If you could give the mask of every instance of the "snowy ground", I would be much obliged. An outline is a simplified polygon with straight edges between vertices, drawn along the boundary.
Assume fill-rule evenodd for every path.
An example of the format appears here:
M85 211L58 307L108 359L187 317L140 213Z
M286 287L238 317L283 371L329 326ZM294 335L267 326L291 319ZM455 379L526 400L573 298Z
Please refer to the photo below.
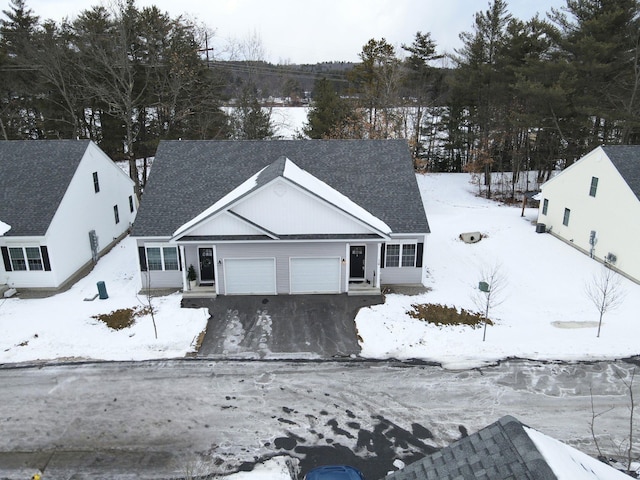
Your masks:
M509 207L477 197L468 174L429 174L417 175L432 231L426 247L430 292L419 296L387 295L385 304L362 310L355 319L362 342L362 356L376 358L418 358L438 362L449 368L466 368L509 357L552 360L587 360L620 358L640 353L640 323L636 318L640 305L640 286L623 279L626 296L621 307L605 315L600 338L596 338L598 313L584 294L585 283L601 270L601 265L550 235L534 233L537 210L528 209L522 219L520 207ZM134 242L127 238L99 261L95 269L68 291L46 299L0 299L0 363L61 359L137 360L181 357L194 349L195 339L206 326L207 311L180 308L180 294L154 299L158 332L156 341L150 317L140 318L131 328L116 332L91 317L96 314L144 304L146 297L137 295L140 288ZM439 328L411 318L406 313L412 303L440 303L473 310L481 267L497 263L506 282L502 302L490 315L497 324L488 328L486 342L482 341L482 330L459 327ZM481 231L485 237L477 244L465 244L458 237L461 232ZM105 280L110 299L83 301L97 294L96 283Z
M468 174L429 174L417 175L432 233L427 240L426 251L430 292L416 297L388 295L384 305L361 310L356 320L359 333L362 338L362 356L379 358L417 358L439 362L449 368L466 368L508 357L550 360L587 360L622 358L640 353L640 323L636 317L640 307L640 286L622 278L625 300L619 308L605 315L600 338L596 337L598 312L585 295L585 284L601 272L602 266L577 250L548 234L535 234L536 209L527 209L521 218L521 207L508 207L476 196ZM498 264L506 285L501 296L503 301L490 316L497 324L488 327L486 342L482 341L483 330L458 327L439 328L411 318L406 313L412 303L437 303L477 311L473 298L477 294L481 269ZM460 233L478 231L485 236L478 244L466 244L459 239Z
M156 341L151 316L140 317L130 328L118 331L111 330L102 322L91 317L123 308L142 307L147 300L145 296L137 295L140 289L140 281L136 269L135 242L127 237L98 262L93 271L67 291L51 297L42 299L22 299L18 298L0 299L0 363L61 359L136 360L181 357L194 350L196 336L205 329L208 313L205 309L180 309L181 294L177 294L151 299L157 312L155 316L158 336ZM104 280L109 298L104 300L84 301L98 294L96 284Z

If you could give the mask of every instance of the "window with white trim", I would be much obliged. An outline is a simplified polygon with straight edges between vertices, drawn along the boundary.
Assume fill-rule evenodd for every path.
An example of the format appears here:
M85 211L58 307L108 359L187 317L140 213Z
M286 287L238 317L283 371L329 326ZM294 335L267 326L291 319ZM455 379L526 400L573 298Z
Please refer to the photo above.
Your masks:
M130 212L134 213L134 205L133 196L131 195L128 197L129 201Z
M93 172L93 179L94 189L95 193L99 193L100 189L98 174L98 172Z
M146 247L147 266L150 271L162 271L179 270L179 265L177 249L176 247Z
M40 247L9 247L8 251L13 271L40 271L44 270Z
M417 245L414 243L409 243L407 244L387 244L385 250L385 267L416 267L416 259Z
M547 198L543 199L543 204L542 213L543 215L547 215L549 202Z
M406 244L402 245L402 249L401 264L402 267L415 267L416 255L416 244Z
M564 209L563 224L563 225L567 226L569 225L570 215L571 212L570 209L566 208Z
M114 219L116 224L118 224L120 220L119 217L119 213L118 206L116 205L113 206L114 215Z

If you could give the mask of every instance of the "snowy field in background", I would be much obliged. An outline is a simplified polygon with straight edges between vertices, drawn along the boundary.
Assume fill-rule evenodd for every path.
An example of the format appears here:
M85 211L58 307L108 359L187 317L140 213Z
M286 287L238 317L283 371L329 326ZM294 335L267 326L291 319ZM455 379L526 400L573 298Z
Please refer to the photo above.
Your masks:
M602 265L549 234L535 233L536 209L527 209L521 218L521 207L509 207L476 196L477 186L471 185L469 174L429 174L417 176L431 230L425 249L425 264L428 269L428 293L414 297L387 295L385 304L361 310L356 319L359 334L362 339L362 356L376 358L423 359L441 363L448 368L468 368L510 357L546 360L587 360L622 358L640 353L640 320L637 313L640 309L640 286L622 278L622 284L626 294L621 307L605 314L600 338L596 337L599 313L585 295L585 285L602 271ZM477 311L473 298L477 294L481 268L498 264L506 283L502 296L504 300L490 315L497 325L488 327L486 341L482 342L483 330L466 327L437 327L409 317L406 313L412 303L436 303ZM459 239L460 233L480 231L486 237L476 244L466 244Z
M640 286L623 279L626 296L621 307L605 315L600 338L596 338L598 312L584 294L585 285L603 266L549 234L535 234L536 209L527 209L522 219L520 207L509 207L477 197L468 174L429 174L417 176L433 234L428 237L425 254L430 292L417 296L387 295L385 304L361 310L356 319L364 357L409 359L414 358L440 362L447 368L468 368L509 357L550 360L587 360L620 358L640 353L640 318ZM135 243L128 237L99 261L95 269L66 292L44 299L0 299L0 363L63 359L128 360L179 358L193 351L198 334L204 330L208 314L206 310L180 309L180 293L154 299L159 339L155 340L151 317L142 317L129 329L112 332L92 315L143 305L146 297L137 295L140 285ZM490 315L497 325L488 327L486 341L482 342L482 330L465 327L435 327L409 317L406 313L412 303L438 303L476 311L472 297L477 291L480 268L498 263L506 280L504 300ZM464 244L458 237L461 232L480 231L486 236L477 244ZM83 301L97 294L96 281L106 281L108 300Z

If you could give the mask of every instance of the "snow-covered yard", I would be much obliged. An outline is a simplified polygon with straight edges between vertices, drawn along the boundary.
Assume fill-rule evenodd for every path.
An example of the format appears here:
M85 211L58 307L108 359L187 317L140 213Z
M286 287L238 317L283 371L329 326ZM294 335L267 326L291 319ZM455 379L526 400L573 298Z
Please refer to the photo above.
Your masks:
M376 358L418 358L442 363L449 368L470 367L508 357L556 360L586 360L620 358L640 353L640 321L636 314L640 309L640 286L622 279L626 295L621 307L605 315L600 338L596 338L598 312L584 294L585 284L602 269L601 265L550 235L534 233L537 210L527 209L522 219L520 207L509 207L477 197L468 174L429 174L417 175L432 230L426 248L426 262L429 272L429 292L418 296L387 295L386 304L362 310L355 319L362 342L362 356ZM181 357L194 350L196 338L205 327L208 314L205 310L180 309L180 293L153 299L159 336L156 341L150 316L139 318L131 328L114 332L91 316L144 304L146 297L137 295L140 288L135 243L126 238L98 263L95 269L66 292L44 299L0 299L0 363L63 359L135 360ZM482 341L482 329L455 327L440 328L409 317L406 313L412 303L436 303L477 310L472 298L477 292L481 267L498 264L506 283L501 304L490 314L497 325L488 327L486 342ZM481 231L485 237L478 244L467 244L458 239L461 232ZM96 281L105 281L109 299L84 301L97 293Z
M472 186L469 174L426 174L418 178L432 232L428 239L425 252L431 292L415 297L388 295L384 305L361 310L356 320L359 333L362 338L362 356L379 358L416 358L439 362L449 368L471 367L509 357L549 360L587 360L622 358L640 353L640 320L637 314L640 308L640 286L621 277L625 294L621 307L605 314L600 338L596 337L599 314L585 294L585 285L602 272L602 265L549 234L535 233L536 209L527 209L521 218L521 207L509 207L476 196L477 187ZM481 270L498 265L505 282L501 297L503 301L490 315L497 325L488 327L486 341L482 342L483 330L466 327L439 328L409 317L406 313L412 303L436 303L478 311L473 299L478 292ZM476 244L466 244L458 238L461 233L480 231L486 237Z

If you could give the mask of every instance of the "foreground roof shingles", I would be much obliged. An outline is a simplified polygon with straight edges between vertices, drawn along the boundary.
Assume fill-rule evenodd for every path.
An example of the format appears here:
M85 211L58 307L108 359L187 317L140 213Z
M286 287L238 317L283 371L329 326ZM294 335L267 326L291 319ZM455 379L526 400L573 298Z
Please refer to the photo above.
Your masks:
M27 140L25 141L0 141L0 219L12 228L4 236L40 236L45 235L50 224L81 160L89 145L90 140Z
M545 480L558 480L555 475L524 429L522 423L510 416L506 416L476 433L459 440L449 446L386 477L387 480Z
M264 171L259 179L260 184L279 174L285 157L320 180L326 183L389 225L395 233L428 233L429 229L406 141L402 140L365 140L225 141L164 141L160 143L131 235L142 237L170 237L176 229L208 208L230 191L267 166L272 165L270 169Z

